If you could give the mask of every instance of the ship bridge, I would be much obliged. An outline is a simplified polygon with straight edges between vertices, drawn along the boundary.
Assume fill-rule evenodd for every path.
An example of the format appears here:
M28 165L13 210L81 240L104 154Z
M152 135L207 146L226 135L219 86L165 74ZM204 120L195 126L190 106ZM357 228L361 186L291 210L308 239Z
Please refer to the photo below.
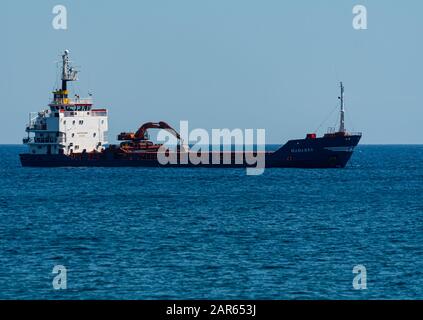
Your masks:
M91 97L87 98L80 98L76 94L75 98L67 98L69 97L63 98L64 97L58 98L54 98L49 105L52 111L58 111L62 110L67 111L90 111L92 107L93 103L93 101Z

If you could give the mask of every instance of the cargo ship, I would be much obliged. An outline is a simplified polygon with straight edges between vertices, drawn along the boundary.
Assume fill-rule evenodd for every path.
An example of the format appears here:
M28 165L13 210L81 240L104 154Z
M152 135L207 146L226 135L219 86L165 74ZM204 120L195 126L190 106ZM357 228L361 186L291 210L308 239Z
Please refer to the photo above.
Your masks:
M257 167L259 163L247 160L262 157L262 166L266 168L345 168L361 138L362 133L351 133L346 130L344 120L345 113L344 102L344 85L340 83L341 93L339 97L340 104L339 127L319 137L314 133L308 133L304 139L290 140L275 151L248 150L245 148L241 151L220 149L216 151L209 148L200 155L196 151L192 151L182 140L178 132L165 122L147 122L135 132L123 132L116 137L120 144L108 144L108 112L106 108L94 108L91 94L88 98L82 98L76 94L70 98L67 82L76 81L78 72L71 64L69 57L69 51L65 50L61 57L61 87L53 91L53 99L43 111L29 114L29 121L26 127L27 136L23 139L23 143L28 146L28 152L19 155L22 166L27 167L205 167L216 168ZM175 148L163 149L163 145L150 141L148 132L151 129L165 130L175 136L178 142ZM175 161L161 161L171 158Z

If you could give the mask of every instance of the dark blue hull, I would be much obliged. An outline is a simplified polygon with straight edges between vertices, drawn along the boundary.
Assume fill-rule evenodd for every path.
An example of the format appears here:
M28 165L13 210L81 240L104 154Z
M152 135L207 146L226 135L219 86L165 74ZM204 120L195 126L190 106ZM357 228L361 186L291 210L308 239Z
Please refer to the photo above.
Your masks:
M275 152L265 152L265 168L342 168L346 166L353 152L354 147L360 142L361 135L346 135L311 139L291 140ZM209 153L209 159L208 163L193 164L189 161L186 163L182 163L162 165L157 159L157 154L152 152L132 153L126 153L116 148L109 148L101 153L87 153L75 154L71 156L56 154L20 154L20 158L22 166L34 167L207 167L230 168L256 167L256 164L251 165L244 161L241 163L235 163L235 154L230 152L232 159L231 163L223 163L223 159L219 163L212 163L212 153ZM224 153L219 154L223 158Z

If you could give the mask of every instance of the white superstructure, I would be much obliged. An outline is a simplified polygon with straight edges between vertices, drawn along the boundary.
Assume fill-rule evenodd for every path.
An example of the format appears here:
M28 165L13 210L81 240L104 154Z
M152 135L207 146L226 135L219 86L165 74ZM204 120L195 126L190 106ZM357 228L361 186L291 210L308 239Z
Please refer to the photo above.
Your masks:
M69 57L69 51L67 49L62 56L62 72L61 76L62 84L62 88L58 89L53 92L54 97L47 109L37 113L31 113L29 117L29 122L26 129L28 136L22 140L28 145L32 154L62 154L69 155L74 153L91 152L99 152L104 149L104 146L107 142L108 118L106 109L92 109L92 97L82 99L76 93L74 98L69 98L69 93L67 89L67 82L77 80L77 71L70 66Z

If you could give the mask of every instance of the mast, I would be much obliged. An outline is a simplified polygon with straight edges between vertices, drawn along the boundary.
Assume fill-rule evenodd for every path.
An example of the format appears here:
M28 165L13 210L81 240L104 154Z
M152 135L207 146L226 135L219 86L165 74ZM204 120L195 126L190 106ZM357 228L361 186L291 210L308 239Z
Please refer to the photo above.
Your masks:
M62 91L66 91L67 89L67 82L70 81L76 81L77 79L77 71L73 69L74 68L70 66L69 59L69 50L65 50L63 55L62 56L62 78L61 76L62 84Z
M77 78L77 73L78 71L73 68L70 64L69 57L69 50L65 50L62 56L62 73L61 78L62 84L61 89L56 89L58 90L53 91L54 97L52 103L56 105L59 104L68 104L69 101L68 96L69 93L67 89L67 82L79 80Z
M341 103L340 106L341 110L340 111L340 121L339 132L345 132L344 118L345 116L344 99L344 89L343 82L340 82L341 95L339 98Z

